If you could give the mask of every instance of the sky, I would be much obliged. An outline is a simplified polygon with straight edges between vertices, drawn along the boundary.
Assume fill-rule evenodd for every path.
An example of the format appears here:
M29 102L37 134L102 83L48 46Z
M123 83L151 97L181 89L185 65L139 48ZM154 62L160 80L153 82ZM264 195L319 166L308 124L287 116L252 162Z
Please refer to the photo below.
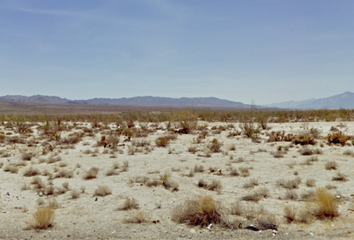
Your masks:
M73 99L116 98L140 96L178 97L213 97L251 104L265 104L285 101L327 97L349 91L354 92L354 1L348 0L159 0L0 0L0 95L24 95L29 96L39 94Z

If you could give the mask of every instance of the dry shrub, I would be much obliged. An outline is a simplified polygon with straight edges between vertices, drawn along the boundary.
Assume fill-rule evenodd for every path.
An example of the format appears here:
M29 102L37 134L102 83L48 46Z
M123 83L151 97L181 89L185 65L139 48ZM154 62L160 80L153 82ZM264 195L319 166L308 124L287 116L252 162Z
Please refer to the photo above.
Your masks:
M239 201L234 202L231 206L231 213L232 215L236 215L241 216L244 212L245 210L243 204Z
M239 173L237 169L232 167L230 169L230 174L229 172L230 176L239 176Z
M185 203L179 205L173 210L172 217L173 220L179 223L185 223L189 225L196 226L202 226L200 227L208 226L212 223L213 224L224 224L223 220L222 211L219 203L216 202L212 197L208 196L200 196L202 197L185 201Z
M299 223L309 223L312 219L313 218L311 214L308 209L304 208L299 210L299 211L295 208L296 207L292 205L290 206L286 206L284 209L284 217L285 217L287 222L290 223L294 222Z
M343 154L343 155L352 156L353 156L353 151L352 151L348 149L349 150L344 151Z
M125 202L123 203L122 207L118 208L118 210L126 210L124 211L134 209L139 209L139 205L135 199L133 198L126 198Z
M112 190L107 186L102 185L100 186L95 190L94 195L95 196L100 196L105 197L103 196L110 195L112 192Z
M210 150L210 151L215 153L220 152L220 151L222 144L223 143L219 142L216 138L214 138L211 143L210 142L207 146Z
M138 224L143 223L148 221L145 213L139 211L139 212L134 213L129 217L124 219L124 223L131 223Z
M340 132L329 133L326 138L327 142L328 145L335 144L342 144L340 145L344 146L346 142L347 141L350 139L350 136L346 136L344 133L339 131Z
M84 179L87 180L96 178L97 175L99 170L97 167L92 167L92 168L88 170L85 174Z
M24 160L30 161L33 156L34 155L30 152L23 152L21 157L23 161Z
M53 225L54 215L54 209L50 207L45 207L41 208L37 208L39 209L35 212L33 216L34 216L35 222L34 222L32 227L38 229L46 229L52 226Z
M310 187L314 187L316 184L316 183L315 179L311 178L309 179L307 179L305 183L306 185L306 186Z
M332 161L326 162L325 165L325 169L328 170L336 170L337 168L337 164L333 159Z
M243 187L244 188L252 188L259 185L259 181L257 179L253 178L249 180L249 182L244 184Z
M198 173L199 172L204 172L204 167L201 165L195 165L194 170L194 172Z
M160 137L156 139L155 142L156 146L159 147L165 147L169 145L170 139L166 137Z
M49 164L61 161L61 157L59 156L52 156L47 159L47 164Z
M295 190L287 190L285 195L284 199L289 200L296 200L298 199L298 195Z
M70 192L72 199L76 199L80 197L80 191L78 189L74 189L70 191Z
M277 181L278 186L279 186L283 187L287 189L297 189L299 184L301 183L301 178L299 177L294 178L296 179L286 181L283 179Z
M198 182L197 186L203 188L207 189L207 190L220 192L222 189L222 185L220 181L218 180L213 179L210 183L205 182L203 179L200 179Z
M316 143L313 136L311 134L307 133L302 133L302 134L294 136L291 141L293 141L291 142L295 144L298 145L296 144L305 145L309 145L307 144L314 145Z
M129 162L128 161L124 161L123 163L122 170L120 171L124 172L128 171L129 167Z
M332 177L332 181L348 181L348 179L346 175L341 173L338 171L336 175L337 176Z
M188 148L188 152L193 153L191 154L195 154L198 150L198 148L194 146Z
M314 197L313 202L316 206L316 208L312 212L314 216L320 219L328 218L332 218L338 216L338 201L335 195L331 194L326 188L318 188L315 193Z
M19 169L19 168L18 166L10 165L6 165L3 169L4 172L17 173L18 173Z
M286 206L284 209L284 216L289 224L290 223L291 223L295 221L296 214L296 210L294 206Z
M241 167L239 168L240 174L240 176L245 177L251 176L250 175L249 168L245 167Z
M30 184L34 185L35 189L42 190L40 189L45 189L46 185L42 180L40 177L36 176L37 177L34 177L30 183Z
M301 155L312 155L314 153L312 149L311 149L306 146L302 148L299 150L299 151Z

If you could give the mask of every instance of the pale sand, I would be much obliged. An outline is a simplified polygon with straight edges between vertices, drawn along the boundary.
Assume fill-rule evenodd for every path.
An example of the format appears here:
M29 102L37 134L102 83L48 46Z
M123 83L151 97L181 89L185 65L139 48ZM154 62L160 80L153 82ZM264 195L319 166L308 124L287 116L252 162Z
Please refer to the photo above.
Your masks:
M354 187L353 183L354 157L342 154L347 150L354 150L354 146L327 146L324 139L317 139L317 145L308 147L324 151L320 155L303 156L298 152L301 146L292 146L283 158L274 158L270 153L277 151L277 146L289 146L289 142L268 143L266 132L283 130L287 133L299 133L304 131L304 127L320 129L322 137L328 134L331 126L336 126L340 122L310 122L307 127L305 123L269 123L270 130L263 130L258 144L243 136L227 138L228 133L236 129L230 129L214 135L210 129L208 137L199 144L192 144L193 138L197 138L198 131L189 135L177 134L177 140L172 141L167 148L156 147L154 142L157 137L165 135L166 131L160 130L147 135L153 149L150 153L137 152L133 155L127 155L129 142L125 142L125 146L117 147L124 152L111 159L109 154L103 154L104 147L99 147L96 158L83 152L88 149L94 151L96 142L100 140L101 133L97 133L94 137L85 136L73 149L63 149L58 155L63 159L59 162L50 164L39 163L39 159L47 160L52 153L42 155L42 146L27 147L27 144L0 144L2 150L11 156L0 158L4 166L10 163L21 161L21 151L32 151L37 155L15 174L0 170L0 239L12 238L17 239L55 239L59 238L82 239L180 239L184 238L199 239L262 239L266 238L279 239L325 239L354 238ZM225 209L229 209L232 203L240 200L245 208L275 215L278 225L278 231L274 237L271 229L260 233L243 229L232 230L215 226L211 230L177 223L171 220L171 213L174 208L188 199L203 195L208 195L221 202ZM20 190L24 183L29 184L33 177L24 177L22 172L30 166L42 171L46 169L53 173L55 166L59 166L60 162L68 163L65 169L74 169L74 178L53 178L54 187L59 187L64 182L69 182L69 189L78 189L82 186L86 187L85 192L77 199L72 199L69 191L56 197L60 206L55 212L54 226L45 230L23 230L28 226L37 207L37 198L43 198L47 204L47 196L40 197L35 190ZM329 184L336 186L331 192L340 197L339 216L333 220L315 220L308 224L295 223L287 224L284 217L284 207L290 204L300 209L305 207L306 203L302 201L300 195L308 190L324 187ZM163 186L149 187L133 181L139 176L159 179L160 173L171 172L171 180L179 183L179 191L173 192L166 190ZM134 198L140 205L140 211L146 215L147 222L142 224L124 223L124 219L135 214L139 210L117 211L127 197ZM303 180L296 191L299 200L283 200L287 190L277 185L279 179L291 180L298 176ZM269 191L268 197L261 200L257 203L242 201L241 197L261 187L266 187ZM197 156L204 153L206 146L214 137L223 143L222 153L213 153L210 158ZM196 186L200 178L209 181L213 179L220 180L223 188L220 192L205 190ZM335 160L341 173L347 175L348 181L331 181L332 177L336 175L336 170L326 170L324 164L331 160ZM114 176L105 176L113 163L118 162L121 166L125 160L129 162L129 169ZM249 177L229 176L229 166L236 168L245 167L251 168ZM93 193L99 185L106 185L112 189L112 194L104 197L94 197ZM99 167L97 179L83 180L84 172L92 167ZM194 177L185 176L196 164L204 166L204 173L195 173ZM348 135L354 135L354 122L344 122L347 126L341 129ZM259 185L251 189L242 188L251 178L258 179ZM319 160L311 165L304 164L306 159L317 156ZM309 177L316 181L315 187L308 187L304 184ZM226 123L214 123L198 122L199 125L206 124L210 127L219 125L226 126ZM192 145L203 151L193 154L187 151ZM244 218L229 215L229 219L239 219L245 224L250 223ZM244 162L233 164L230 155L236 160L240 157L245 158ZM222 175L210 173L209 168L221 169ZM53 151L57 153L63 145L57 145ZM0 130L6 133L12 131L1 126ZM229 151L230 145L235 145L236 150ZM46 183L48 177L40 176ZM233 123L238 130L240 123ZM36 126L34 130L33 136L37 136ZM80 125L91 127L86 122ZM70 134L63 132L62 137ZM156 224L151 221L160 220ZM82 166L76 169L78 163ZM159 203L162 208L156 208ZM293 175L296 170L298 175Z

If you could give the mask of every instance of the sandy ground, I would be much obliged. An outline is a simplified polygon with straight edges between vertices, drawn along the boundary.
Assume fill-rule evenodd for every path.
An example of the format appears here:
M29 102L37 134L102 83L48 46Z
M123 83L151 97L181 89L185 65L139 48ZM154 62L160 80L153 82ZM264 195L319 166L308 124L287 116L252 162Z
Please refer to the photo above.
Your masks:
M111 130L94 130L94 135L85 135L81 141L75 144L58 144L55 140L49 141L37 124L32 127L33 133L19 135L15 130L1 125L0 132L7 137L21 136L27 142L11 144L6 141L0 144L2 170L0 170L0 239L57 239L62 238L81 239L270 239L354 239L354 187L352 178L354 170L354 155L348 153L354 149L350 143L344 146L328 146L323 138L328 134L332 125L348 135L354 135L354 123L346 122L341 125L337 122L291 123L269 123L270 130L262 130L259 140L255 142L244 136L227 137L229 133L240 129L238 123L232 123L235 128L228 127L227 123L215 123L199 122L198 125L208 125L208 135L199 143L194 143L201 131L195 130L193 134L175 134L177 140L172 140L168 147L157 147L154 140L166 134L165 123L161 123L158 129L151 127L152 131L143 139L151 144L146 148L138 147L133 155L128 154L131 142L125 142L122 135L117 150L95 146L103 134L107 135ZM190 199L206 195L211 196L222 205L230 222L241 223L242 228L256 224L256 220L265 216L272 216L277 226L277 231L271 230L255 231L243 229L213 226L209 229L177 223L172 220L172 213L179 205ZM331 220L320 220L314 219L307 223L287 223L284 214L284 207L290 206L300 210L309 206L302 196L306 192L325 186L339 199L339 216ZM299 134L311 128L320 129L320 136L310 149L320 149L321 154L303 155L298 151L303 147L285 142L268 142L267 132L283 130L287 133ZM40 206L45 206L54 197L59 205L55 212L53 226L44 230L29 229L33 220L33 214ZM40 170L39 176L48 187L51 181L55 189L63 189L62 184L68 182L68 191L55 190L54 195L47 196L30 184L34 176L27 177L23 174L29 167ZM171 181L178 184L178 191L167 190L161 185L153 187L146 186L146 179L159 179L163 173L169 174ZM257 202L241 200L245 196L265 187L268 191L268 195ZM222 189L218 191L211 191L197 186L200 179L210 182L214 179L220 182ZM75 132L81 132L84 127L91 128L90 123L78 123L72 129L63 131L60 135L62 139ZM207 147L214 138L222 143L221 152L211 153L211 157L204 157L209 151ZM279 186L279 180L289 181L298 177L301 181L296 188L291 190ZM139 205L139 209L128 210L124 211L120 210L127 198L134 198ZM93 195L98 186L106 186L111 189L112 193L103 197ZM239 216L231 215L230 209L235 202L241 204L244 213ZM90 167L97 167L99 170L96 178L88 180L83 179ZM247 168L250 176L230 176L230 168L240 170ZM17 173L4 172L7 165L23 165ZM73 171L73 176L69 178L55 176L60 170ZM279 146L288 149L280 159L273 156ZM325 163L334 160L337 164L337 170L325 170ZM54 150L43 154L43 142L48 142L54 146ZM347 176L347 181L331 181L338 172ZM137 215L145 219L143 223L127 223L127 219L133 219ZM109 176L105 175L115 162L119 164L114 175ZM197 164L204 167L204 172L195 172L193 176L188 176ZM226 130L219 133L210 129L214 126L226 126ZM24 152L33 154L32 160L21 160ZM51 156L59 156L62 160L52 163L47 163ZM79 198L73 199L71 193L73 189L81 192ZM259 184L247 189L244 185L253 181ZM193 154L187 150L192 146L200 150ZM129 166L125 172L122 166L127 160ZM287 197L291 192L295 197L291 198ZM43 177L45 170L50 173ZM306 184L307 180L313 184Z

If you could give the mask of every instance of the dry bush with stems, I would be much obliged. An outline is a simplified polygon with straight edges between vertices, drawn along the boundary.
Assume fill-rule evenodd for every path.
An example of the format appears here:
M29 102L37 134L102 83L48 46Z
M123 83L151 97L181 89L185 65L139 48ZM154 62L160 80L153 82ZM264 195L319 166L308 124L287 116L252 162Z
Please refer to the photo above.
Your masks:
M74 189L70 191L70 196L71 194L72 199L76 199L80 197L80 191L78 189Z
M231 167L229 171L229 175L232 176L239 176L239 173L237 169L232 167Z
M122 170L120 171L124 172L128 171L129 167L129 162L128 161L124 161L122 166Z
M348 181L348 179L346 175L342 173L339 172L339 170L336 174L336 176L332 177L332 181Z
M3 169L4 172L17 173L18 173L19 169L19 167L14 165L8 164L9 165L5 165L5 167Z
M125 211L133 209L139 209L139 205L137 201L133 198L126 198L126 199L123 204L120 208L117 209L123 211Z
M33 156L33 153L29 152L23 152L21 156L22 160L25 160L30 161Z
M85 174L84 179L87 180L88 180L96 178L99 170L97 167L92 167L92 168L88 170Z
M301 179L300 177L296 177L296 178L291 180L287 180L287 181L283 179L278 180L277 183L278 186L288 189L296 189L300 186L297 186L301 183Z
M313 187L317 184L316 183L315 179L311 178L309 179L307 179L305 183L307 187Z
M346 136L344 133L339 131L339 132L330 133L326 136L327 144L330 145L335 144L339 144L343 146L344 146L347 141L350 140L350 136Z
M127 223L140 224L148 221L146 214L143 212L137 211L139 212L132 213L131 216L128 217L123 220L124 223Z
M239 168L240 174L241 177L246 177L250 176L249 168L247 167L241 167Z
M220 181L218 180L213 179L210 183L208 183L202 179L200 179L197 184L198 187L206 189L211 191L215 191L220 192L222 189L222 185Z
M160 137L156 139L155 142L156 146L159 147L167 147L169 145L170 141L170 139L166 137Z
M243 187L244 188L252 188L259 185L259 183L258 179L253 178L249 180L249 182L244 184Z
M243 205L240 201L238 201L234 202L231 206L231 215L236 215L241 216L245 211L245 209Z
M198 165L196 164L194 168L194 172L196 173L200 172L204 172L204 167L202 165Z
M215 138L214 138L211 143L210 142L207 146L211 152L215 153L220 152L221 148L222 145L224 145L220 142Z
M296 200L298 199L298 195L296 191L294 190L287 190L285 194L284 199L289 200Z
M107 186L102 185L98 187L95 191L93 196L101 196L103 197L111 194L112 192L112 190Z
M337 163L333 160L331 161L329 161L325 163L325 169L328 170L336 170L338 166L337 167Z
M197 147L193 146L192 146L188 148L188 152L193 153L191 154L195 154L198 150L199 151Z
M41 207L43 208L38 208L38 209L33 215L35 221L32 225L31 227L33 228L40 229L46 229L53 226L53 222L55 213L55 211L53 208L49 207Z
M225 223L223 220L223 211L219 203L215 201L212 197L208 196L202 196L198 198L185 201L183 204L176 206L172 213L172 219L179 223L185 223L189 225L195 226L199 226L203 227L208 226L211 224L217 224L224 225Z

